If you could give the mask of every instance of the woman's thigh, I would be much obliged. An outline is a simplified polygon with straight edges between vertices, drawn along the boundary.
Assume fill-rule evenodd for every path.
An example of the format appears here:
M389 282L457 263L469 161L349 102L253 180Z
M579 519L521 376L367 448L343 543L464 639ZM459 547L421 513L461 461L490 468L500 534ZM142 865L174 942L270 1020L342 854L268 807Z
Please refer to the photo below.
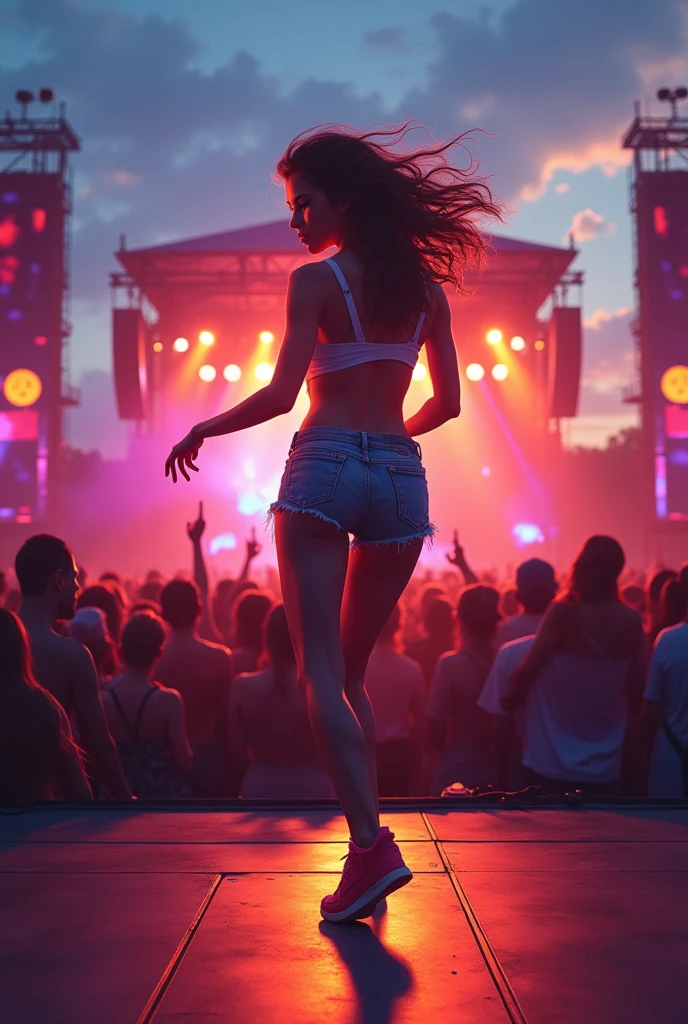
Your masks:
M300 674L312 678L314 674L339 690L343 690L345 675L341 644L340 620L342 596L346 578L349 553L349 543L347 533L328 523L306 513L277 510L275 514L275 540L284 605Z

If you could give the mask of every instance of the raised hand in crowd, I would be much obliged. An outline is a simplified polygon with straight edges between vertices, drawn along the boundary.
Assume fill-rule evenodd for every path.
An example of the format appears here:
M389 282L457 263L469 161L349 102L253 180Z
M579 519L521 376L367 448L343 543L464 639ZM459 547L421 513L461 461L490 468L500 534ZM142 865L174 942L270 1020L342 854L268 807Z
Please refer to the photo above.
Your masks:
M446 557L448 561L459 569L464 577L465 584L472 584L478 582L478 578L471 568L469 567L465 557L464 548L459 544L458 531L455 529L453 533L453 546L454 548L453 555L447 554Z

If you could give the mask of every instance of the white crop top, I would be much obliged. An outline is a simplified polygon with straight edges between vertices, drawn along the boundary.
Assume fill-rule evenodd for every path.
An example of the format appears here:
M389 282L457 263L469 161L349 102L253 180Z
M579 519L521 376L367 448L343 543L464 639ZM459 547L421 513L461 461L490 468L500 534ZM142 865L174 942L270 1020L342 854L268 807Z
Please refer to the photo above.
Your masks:
M367 362L389 359L403 362L412 367L416 365L420 350L419 337L426 312L421 311L413 336L410 341L399 343L386 343L366 342L352 295L343 273L338 265L331 258L324 261L333 271L342 289L354 330L355 341L347 343L316 343L314 353L306 377L306 382L317 376Z

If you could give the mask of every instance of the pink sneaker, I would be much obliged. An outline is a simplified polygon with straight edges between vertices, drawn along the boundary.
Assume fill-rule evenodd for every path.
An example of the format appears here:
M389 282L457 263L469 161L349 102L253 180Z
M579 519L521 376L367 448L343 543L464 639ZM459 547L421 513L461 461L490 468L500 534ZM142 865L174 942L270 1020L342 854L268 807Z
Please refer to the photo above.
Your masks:
M391 893L409 882L414 877L404 862L400 851L394 840L394 835L386 825L380 829L373 845L367 849L361 849L350 840L348 853L340 882L334 894L325 896L321 902L321 916L327 920L342 923L364 918L372 914L378 902Z

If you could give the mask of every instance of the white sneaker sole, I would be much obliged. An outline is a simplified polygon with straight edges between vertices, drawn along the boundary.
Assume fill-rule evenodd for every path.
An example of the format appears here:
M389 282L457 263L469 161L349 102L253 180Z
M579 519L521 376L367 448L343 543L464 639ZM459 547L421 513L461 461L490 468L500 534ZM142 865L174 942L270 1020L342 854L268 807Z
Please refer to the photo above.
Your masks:
M340 923L360 919L371 915L377 904L382 899L407 883L413 878L412 872L405 865L392 871L387 874L367 890L347 909L334 913L321 909L321 915L326 920Z

